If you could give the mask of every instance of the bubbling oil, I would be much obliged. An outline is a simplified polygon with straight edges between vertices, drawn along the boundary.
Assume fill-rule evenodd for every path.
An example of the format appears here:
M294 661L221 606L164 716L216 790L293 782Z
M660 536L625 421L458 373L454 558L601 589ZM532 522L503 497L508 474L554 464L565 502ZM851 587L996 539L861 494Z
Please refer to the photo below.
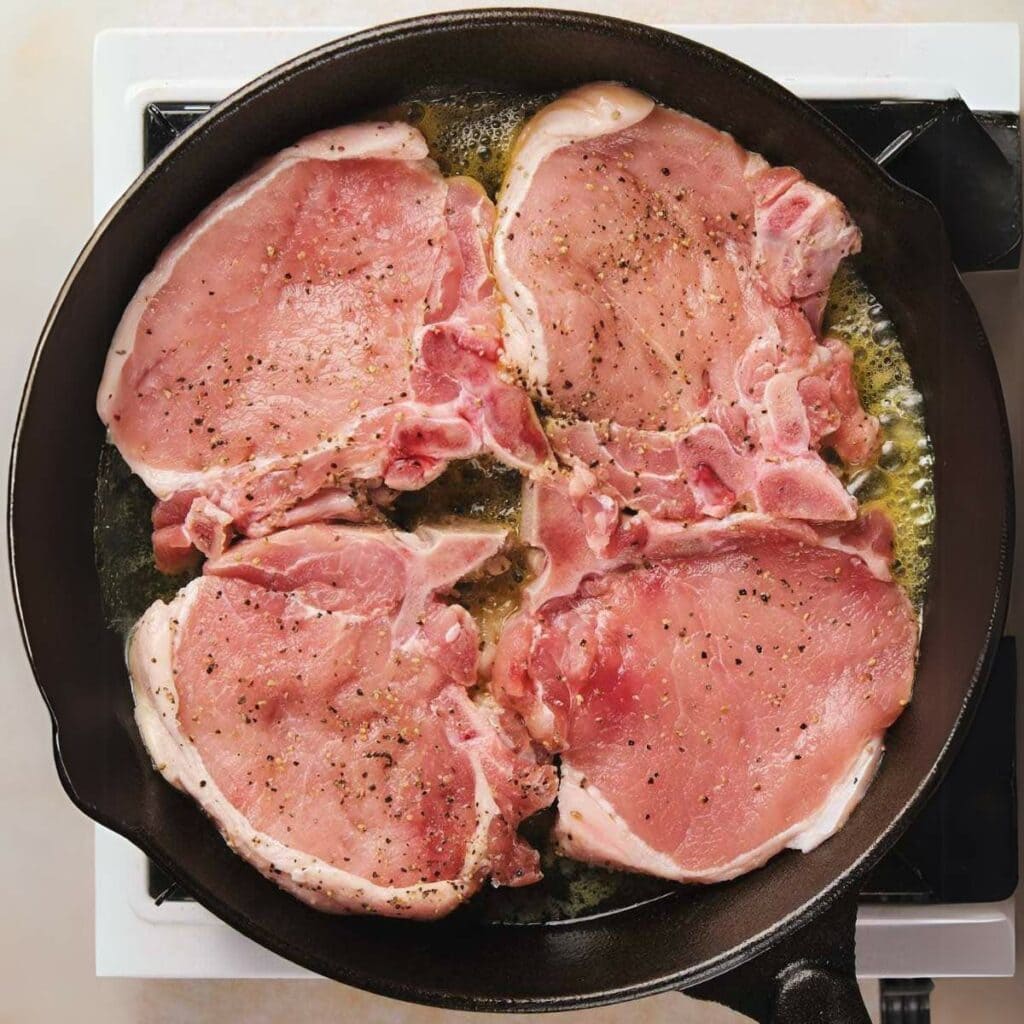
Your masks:
M879 419L882 441L877 461L869 467L843 468L848 489L865 511L880 507L889 515L894 527L893 577L901 583L917 606L924 600L932 546L935 515L933 474L934 456L925 425L922 396L914 385L911 370L900 345L895 326L852 267L843 264L834 278L825 315L825 330L843 339L853 351L855 380L865 410Z
M383 112L381 116L403 120L414 126L424 135L432 156L446 175L466 175L479 181L492 197L496 195L507 169L509 156L519 131L529 117L554 95L513 94L490 91L442 90L399 104Z

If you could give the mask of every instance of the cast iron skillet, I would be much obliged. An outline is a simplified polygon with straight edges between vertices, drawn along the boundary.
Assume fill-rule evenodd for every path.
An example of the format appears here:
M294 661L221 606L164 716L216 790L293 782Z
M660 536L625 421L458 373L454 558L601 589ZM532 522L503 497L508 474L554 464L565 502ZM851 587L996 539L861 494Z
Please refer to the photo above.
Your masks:
M126 193L89 241L58 297L39 344L24 396L12 453L9 536L13 580L27 651L53 718L56 765L69 796L88 815L131 839L218 916L264 945L322 975L397 998L460 1009L531 1010L580 1008L682 987L728 1002L758 1019L867 1021L852 980L853 885L897 836L945 767L973 710L1003 623L1011 563L1012 477L1005 413L989 346L951 260L940 219L930 204L894 183L820 115L771 81L714 51L666 33L626 22L576 13L514 9L438 15L364 32L313 51L242 88L168 150ZM730 132L774 163L791 163L845 201L865 233L864 273L896 322L924 399L936 456L937 533L914 702L892 730L882 771L847 827L811 855L786 854L745 878L587 920L543 927L492 926L459 916L430 925L319 914L280 891L233 855L191 800L177 793L154 772L134 726L121 639L105 627L93 557L93 493L102 433L93 398L111 335L129 298L168 240L254 163L311 131L342 123L439 82L534 92L617 78Z

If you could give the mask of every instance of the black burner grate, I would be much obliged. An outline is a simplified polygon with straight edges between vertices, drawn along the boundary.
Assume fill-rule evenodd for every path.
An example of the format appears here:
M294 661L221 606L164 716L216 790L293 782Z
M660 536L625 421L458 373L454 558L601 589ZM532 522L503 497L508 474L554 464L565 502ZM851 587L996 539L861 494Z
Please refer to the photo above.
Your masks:
M939 101L860 101L838 100L817 102L816 106L899 181L930 199L942 214L957 265L962 272L1019 267L1022 229L1020 128L1017 114L989 112L973 113L959 98Z

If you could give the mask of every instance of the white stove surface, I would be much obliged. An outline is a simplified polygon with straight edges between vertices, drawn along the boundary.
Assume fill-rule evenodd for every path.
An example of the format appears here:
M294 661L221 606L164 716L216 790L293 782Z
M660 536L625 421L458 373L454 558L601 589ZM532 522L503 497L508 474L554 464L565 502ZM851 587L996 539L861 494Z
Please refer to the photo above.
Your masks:
M1020 106L1019 39L1015 24L987 24L671 26L667 27L723 51L764 72L805 98L939 98L959 93L974 109L1018 111ZM216 101L280 62L355 30L344 26L301 29L130 29L105 31L96 37L93 74L94 216L97 224L142 169L142 115L147 104L159 101ZM314 975L253 943L195 903L168 901L157 907L148 892L147 861L141 851L116 834L97 826L95 839L96 973L101 976L196 978L300 978ZM862 977L1012 976L1015 960L1014 901L995 904L862 906L857 921L857 973ZM999 365L1018 453L1024 446L1024 359L1018 337L1022 311L1015 272L968 275L967 282L984 319ZM1008 631L1022 635L1018 600ZM1019 552L1016 578L1022 579Z

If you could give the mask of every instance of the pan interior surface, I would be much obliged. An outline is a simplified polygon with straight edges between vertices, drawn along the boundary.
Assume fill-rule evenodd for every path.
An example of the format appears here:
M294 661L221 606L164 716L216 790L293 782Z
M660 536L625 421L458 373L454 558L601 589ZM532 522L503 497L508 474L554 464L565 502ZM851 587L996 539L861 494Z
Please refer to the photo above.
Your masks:
M53 309L26 391L13 455L10 533L13 573L25 638L36 675L54 718L59 771L72 798L92 817L130 837L213 911L259 942L321 974L397 998L467 1009L552 1009L588 1006L698 982L751 955L856 876L898 834L895 824L931 782L975 696L1005 611L1010 489L1005 418L990 352L973 308L952 266L940 221L930 205L895 185L815 113L773 83L712 51L659 31L588 15L513 10L436 16L363 33L300 58L243 89L179 141L134 185L87 247ZM267 883L231 853L197 808L154 773L135 729L120 637L105 624L92 546L95 469L104 438L93 404L95 386L119 314L166 242L257 160L320 128L351 121L451 81L456 76L471 88L541 97L589 80L620 79L725 130L774 163L790 163L844 200L865 234L864 278L893 317L922 395L935 449L936 534L915 700L890 733L885 767L847 827L815 853L782 855L764 869L725 885L649 894L639 907L546 928L509 928L465 912L433 924L320 915Z

